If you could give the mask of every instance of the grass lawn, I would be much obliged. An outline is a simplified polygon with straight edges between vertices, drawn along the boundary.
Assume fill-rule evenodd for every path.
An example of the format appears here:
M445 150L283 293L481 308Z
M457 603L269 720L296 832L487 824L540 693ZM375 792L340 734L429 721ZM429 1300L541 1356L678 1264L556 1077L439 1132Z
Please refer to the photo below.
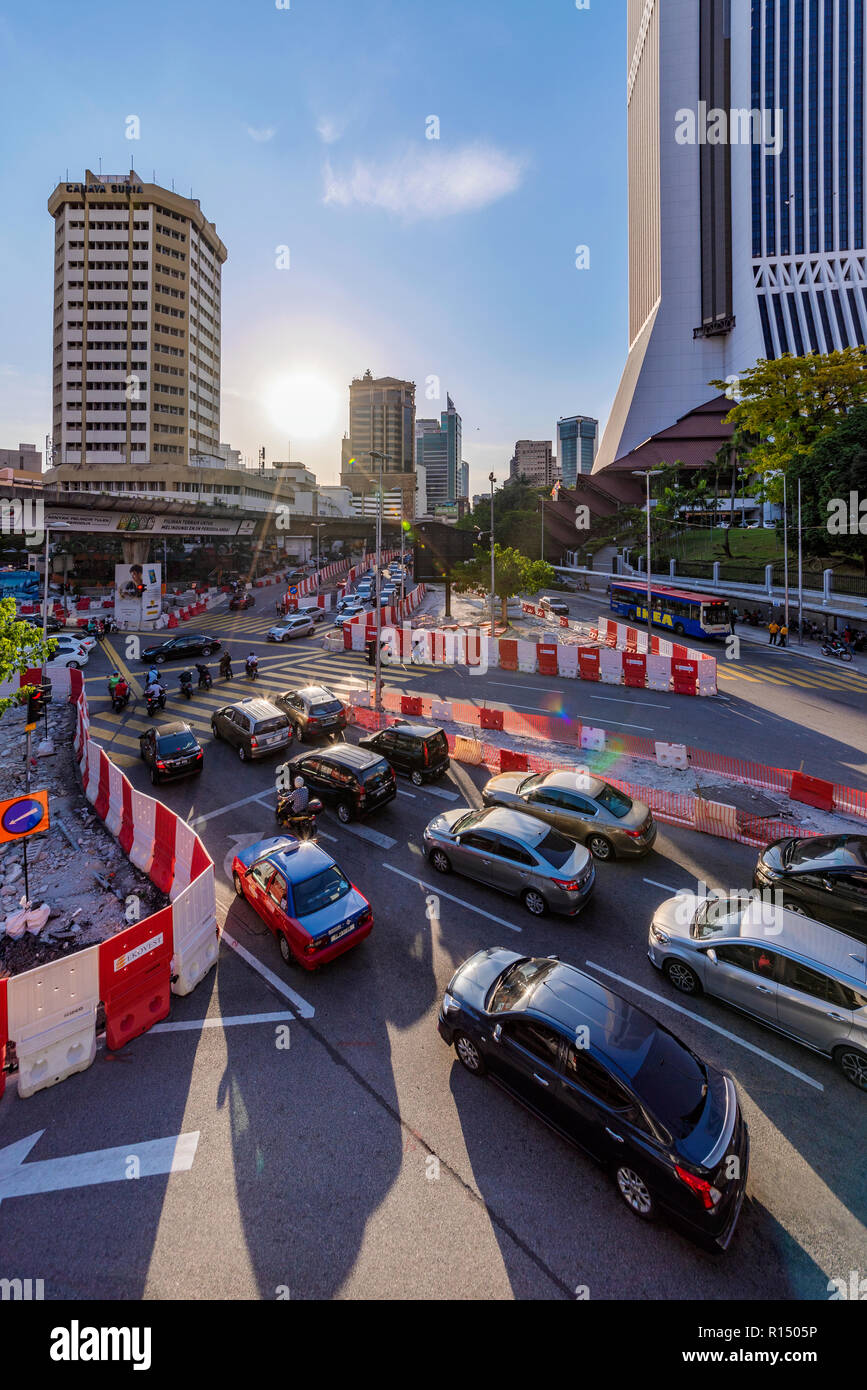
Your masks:
M731 559L752 565L761 565L784 561L784 553L781 535L776 530L764 529L732 528L729 532ZM674 545L673 554L684 559L709 562L729 560L724 549L725 530L720 528L692 530L678 538ZM804 555L804 567L811 570L831 568L842 574L860 575L864 571L851 557L828 556L820 559ZM789 531L789 553L790 563L797 558L797 533Z

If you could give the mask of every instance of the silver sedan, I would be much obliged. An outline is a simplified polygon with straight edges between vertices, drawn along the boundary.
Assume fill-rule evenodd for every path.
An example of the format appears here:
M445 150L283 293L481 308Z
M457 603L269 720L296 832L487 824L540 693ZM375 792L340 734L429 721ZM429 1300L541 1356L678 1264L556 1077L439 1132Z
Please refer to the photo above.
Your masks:
M445 812L433 818L424 831L425 852L434 868L441 873L456 872L520 898L528 912L539 917L548 910L572 917L581 910L593 890L596 869L587 850L531 816L496 808L475 811L463 808Z
M632 799L615 787L578 769L539 774L505 773L493 777L484 787L482 795L485 805L513 808L545 821L573 839L585 844L597 859L609 860L615 857L641 857L653 847L658 828L647 805Z

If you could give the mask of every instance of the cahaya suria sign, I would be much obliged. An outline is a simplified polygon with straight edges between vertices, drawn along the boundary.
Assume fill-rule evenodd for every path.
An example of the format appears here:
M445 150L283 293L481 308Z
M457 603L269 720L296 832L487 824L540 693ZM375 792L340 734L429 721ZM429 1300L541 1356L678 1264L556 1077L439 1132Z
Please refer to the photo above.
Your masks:
M257 524L255 520L239 520L197 516L180 516L147 512L123 511L97 511L46 507L45 512L45 525L49 528L60 526L81 532L95 532L105 534L133 534L247 536L254 534Z

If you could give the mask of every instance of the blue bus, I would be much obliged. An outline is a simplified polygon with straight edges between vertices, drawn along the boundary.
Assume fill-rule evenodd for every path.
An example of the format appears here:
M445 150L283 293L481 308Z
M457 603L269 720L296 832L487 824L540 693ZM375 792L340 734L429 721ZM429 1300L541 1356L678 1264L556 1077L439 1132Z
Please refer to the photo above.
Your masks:
M732 630L730 603L721 597L653 585L651 591L653 624L667 629L676 637L685 636L719 638L729 635ZM610 587L610 609L630 622L647 621L647 588L643 583L612 580Z
M41 599L43 583L42 579L37 571L7 568L0 569L0 597L13 596L19 599Z

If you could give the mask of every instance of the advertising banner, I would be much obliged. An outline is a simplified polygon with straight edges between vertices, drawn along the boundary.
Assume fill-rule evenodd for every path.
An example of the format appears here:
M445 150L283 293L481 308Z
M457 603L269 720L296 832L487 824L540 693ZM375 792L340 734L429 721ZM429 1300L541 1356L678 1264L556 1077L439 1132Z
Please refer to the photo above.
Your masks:
M50 527L62 524L75 531L88 533L115 534L191 535L246 536L254 534L258 524L256 520L235 520L191 515L182 517L149 512L121 511L97 511L48 507L45 512L45 523Z
M161 615L161 564L146 562L142 564L119 564L115 566L115 620L121 629L138 629L152 624Z

